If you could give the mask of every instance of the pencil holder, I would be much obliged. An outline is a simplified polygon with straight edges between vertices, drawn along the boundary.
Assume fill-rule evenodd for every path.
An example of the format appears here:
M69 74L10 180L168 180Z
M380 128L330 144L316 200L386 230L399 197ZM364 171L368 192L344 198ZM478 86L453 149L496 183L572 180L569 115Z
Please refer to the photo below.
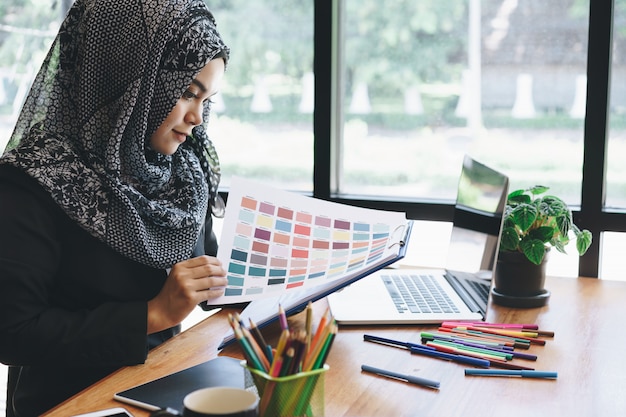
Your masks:
M324 365L323 368L281 377L271 377L267 373L248 367L245 360L240 363L250 372L260 398L259 405L259 417L315 416L324 416L324 375L329 369L329 365Z

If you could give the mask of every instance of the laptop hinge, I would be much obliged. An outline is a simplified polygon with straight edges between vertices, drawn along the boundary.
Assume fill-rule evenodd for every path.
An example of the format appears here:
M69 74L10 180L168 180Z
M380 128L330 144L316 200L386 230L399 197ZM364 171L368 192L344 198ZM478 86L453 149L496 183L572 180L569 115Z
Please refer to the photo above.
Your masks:
M445 278L455 290L459 296L471 311L476 313L480 313L485 318L486 311L479 306L460 282L458 278L451 274L449 270L444 275Z

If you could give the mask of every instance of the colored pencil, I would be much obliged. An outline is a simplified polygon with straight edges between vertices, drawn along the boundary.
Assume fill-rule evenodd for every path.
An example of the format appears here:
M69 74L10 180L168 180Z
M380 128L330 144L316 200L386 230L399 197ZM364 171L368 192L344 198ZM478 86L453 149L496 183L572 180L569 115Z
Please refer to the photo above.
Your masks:
M279 304L279 312L278 316L280 324L282 330L288 330L289 328L287 319L285 311L281 304L280 306Z
M313 313L312 308L312 303L309 301L306 308L306 317L305 324L306 340L305 342L306 346L306 350L307 352L311 344L312 338L312 317Z
M282 364L282 357L285 350L289 341L290 334L289 330L284 329L282 332L279 339L274 356L274 360L270 367L269 373L271 376L275 376L279 375Z
M235 336L238 341L244 352L244 356L246 356L246 360L250 363L250 365L256 369L267 372L260 360L254 351L245 338L240 328L237 328L233 331L235 332Z
M338 330L337 324L333 322L330 326L329 334L320 353L313 366L313 369L318 369L322 368L329 354L332 345Z
M294 374L300 372L302 369L302 364L303 360L308 348L306 342L307 332L303 329L294 339L292 343L294 347L295 351L294 359L290 370L290 374Z
M258 344L247 328L241 326L241 330L245 339L249 344L255 353L257 357L263 366L263 369L267 371L270 367L270 363L265 353L264 349L260 346Z
M328 325L324 325L323 329L318 329L318 331L311 346L307 356L305 358L303 364L303 370L308 371L312 370L318 357L321 353L325 344L326 340L330 333L330 324Z
M280 368L279 376L284 376L288 375L291 369L295 354L295 350L294 348L290 346L285 352L283 362Z
M279 305L279 315L281 322L282 331L275 350L266 342L261 332L252 319L249 319L250 327L245 327L239 315L228 314L228 319L237 340L250 367L266 372L269 376L276 377L291 375L304 371L309 371L322 368L329 353L338 330L338 326L327 308L320 320L315 332L312 331L312 308L310 303L307 307L307 321L305 329L295 332L291 332L286 324L285 310Z
M256 324L252 319L253 318L249 318L249 322L250 324L249 329L255 339L259 345L264 347L268 345L259 329Z

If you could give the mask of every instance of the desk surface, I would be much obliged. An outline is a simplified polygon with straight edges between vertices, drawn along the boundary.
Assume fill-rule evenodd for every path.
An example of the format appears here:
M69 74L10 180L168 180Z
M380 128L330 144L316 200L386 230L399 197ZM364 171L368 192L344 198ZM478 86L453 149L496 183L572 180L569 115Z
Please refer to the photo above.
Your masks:
M548 278L546 286L553 293L546 307L531 309L514 309L491 305L488 312L489 321L538 324L542 329L555 331L555 337L544 346L532 346L530 352L539 356L536 362L521 362L541 370L558 371L558 380L540 380L499 377L464 377L464 365L410 354L406 351L363 341L363 333L419 343L419 331L434 326L341 327L327 361L330 366L326 379L325 399L327 416L488 416L507 417L536 415L563 416L595 416L626 415L626 356L620 352L626 343L623 321L626 316L626 283L584 278ZM222 355L241 357L237 345L232 345L218 353L217 347L228 328L227 314L235 310L225 309L174 338L151 352L145 364L121 369L52 410L46 416L68 416L123 404L111 399L115 392L149 381ZM440 381L441 389L433 390L360 372L363 363ZM146 411L125 405L137 417L150 415ZM315 304L316 315L321 315L326 305L325 299ZM294 325L302 324L302 314L289 318Z

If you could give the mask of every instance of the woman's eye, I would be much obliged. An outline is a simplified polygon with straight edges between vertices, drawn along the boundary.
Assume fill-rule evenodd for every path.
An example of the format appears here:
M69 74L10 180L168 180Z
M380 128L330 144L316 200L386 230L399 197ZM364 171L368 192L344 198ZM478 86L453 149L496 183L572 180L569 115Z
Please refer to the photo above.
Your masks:
M183 99L190 100L195 99L197 96L192 92L188 90L184 92L182 96Z

